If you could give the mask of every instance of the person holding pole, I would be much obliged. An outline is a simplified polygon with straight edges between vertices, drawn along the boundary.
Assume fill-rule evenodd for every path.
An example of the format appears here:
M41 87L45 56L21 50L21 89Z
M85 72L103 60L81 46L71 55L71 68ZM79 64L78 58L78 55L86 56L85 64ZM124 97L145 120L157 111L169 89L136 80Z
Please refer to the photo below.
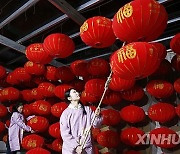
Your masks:
M65 93L65 97L68 102L69 102L69 106L64 110L60 118L60 130L63 141L62 152L62 154L94 154L94 150L91 133L88 132L88 135L86 131L91 129L91 124L95 127L99 127L101 125L102 121L102 116L100 116L100 107L99 107L93 112L90 107L86 106L83 105L80 101L80 95L74 88L67 90ZM83 141L86 137L86 143L82 146ZM92 124L92 120L93 120L93 124Z

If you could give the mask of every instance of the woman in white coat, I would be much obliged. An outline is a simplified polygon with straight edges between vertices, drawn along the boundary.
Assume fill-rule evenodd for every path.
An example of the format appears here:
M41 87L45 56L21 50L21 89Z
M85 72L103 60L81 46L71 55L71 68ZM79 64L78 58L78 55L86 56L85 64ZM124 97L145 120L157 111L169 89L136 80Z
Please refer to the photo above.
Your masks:
M22 114L23 109L23 105L22 103L18 103L14 106L13 107L13 112L11 117L10 124L8 131L8 138L10 149L12 154L16 154L16 152L20 150L20 147L23 136L23 132L24 130L32 133L34 132L31 128L31 127L26 125L24 121L24 116Z

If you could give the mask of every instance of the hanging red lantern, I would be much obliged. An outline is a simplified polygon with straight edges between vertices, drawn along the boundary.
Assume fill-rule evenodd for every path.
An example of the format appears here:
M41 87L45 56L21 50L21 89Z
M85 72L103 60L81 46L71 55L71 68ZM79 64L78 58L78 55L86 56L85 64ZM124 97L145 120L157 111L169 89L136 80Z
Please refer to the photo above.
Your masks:
M62 84L58 86L57 85L54 91L55 95L59 98L61 99L65 99L65 92L69 89L74 87L71 86L66 84Z
M120 135L120 139L124 144L129 145L135 147L133 146L137 146L141 144L142 143L138 143L139 139L139 135L142 136L145 134L144 131L141 130L135 127L128 127L130 128L126 128L123 130L122 131Z
M49 102L42 100L37 100L39 101L34 101L36 102L32 103L31 107L32 105L32 109L35 114L40 115L49 115L50 113L51 108L51 104Z
M134 79L130 80L123 79L118 76L114 74L113 73L109 86L109 88L113 90L114 91L124 91L129 89L133 87L135 83L135 80Z
M113 30L117 38L124 42L147 41L151 41L157 39L164 31L167 25L168 14L167 13L164 7L164 6L153 0L145 0L147 1L141 0L135 0L129 3L128 3L119 9L119 10L115 15L113 19L113 25L112 23Z
M89 75L89 74L87 70L87 65L88 63L84 60L77 60L73 62L70 64L70 67L72 71L76 76L80 76L85 77Z
M43 76L34 76L32 79L33 82L38 85L43 82L47 82L47 79Z
M6 74L6 71L4 67L0 65L0 79L4 78Z
M180 72L180 55L177 54L174 56L173 57L171 60L172 67L177 71Z
M128 105L130 106L127 106L122 109L121 109L120 113L120 117L125 121L131 123L137 123L143 121L145 118L145 113L143 109L137 106L133 105Z
M46 64L50 63L52 61L52 57L44 51L42 44L43 43L37 43L29 45L26 49L26 57L31 61L35 63Z
M178 54L180 54L180 33L178 33L171 39L170 44L170 46L172 50L173 51Z
M23 138L22 143L22 147L27 150L33 149L39 147L43 147L44 143L44 138L43 138L40 136L35 134L31 134Z
M31 90L31 94L34 100L43 100L44 96L42 94L38 89L39 88L35 88Z
M13 75L18 81L22 82L26 82L31 80L31 75L30 74L26 72L25 68L21 67L17 68L12 72L14 72Z
M92 136L94 140L97 140L97 135L101 132L100 128L96 128L92 127Z
M56 74L57 68L53 66L47 66L46 68L47 70L45 76L47 80L52 81L57 81L58 80Z
M19 90L15 88L11 87L6 87L8 88L4 88L1 92L1 93L4 97L5 99L9 101L16 100L19 98L20 94Z
M62 139L55 139L52 143L52 148L54 151L61 152L62 150L62 146L63 142L62 144Z
M58 68L57 67L56 76L58 79L59 79L63 82L67 82L72 81L75 77L75 76L72 72L70 68L71 67L63 66Z
M3 122L0 121L0 134L5 130L5 126Z
M28 101L32 101L33 100L32 91L30 90L22 90L21 92L22 98L23 100Z
M154 72L158 67L160 65L159 54L153 46L153 45L146 42L135 42L127 45L114 52L110 59L111 63L111 66L113 73L120 77L124 79L131 79L129 80L135 79L139 79L144 78L148 76Z
M175 131L165 127L160 127L162 128L158 128L151 130L150 135L150 140L151 144L153 144L159 147L168 149L177 146L177 145L179 138L178 134Z
M118 92L110 91L110 92L106 94L102 102L103 104L110 105L116 105L120 103L122 99L120 93Z
M76 79L72 81L71 80L70 85L71 85L78 91L80 92L84 90L85 82L84 81L79 79Z
M96 96L89 93L85 91L82 91L80 101L81 99L82 103L86 104L87 103L95 103L99 101L100 101L100 96Z
M144 94L145 96L143 88L137 85L134 86L134 87L126 91L121 92L121 97L126 100L131 101L137 101L143 98Z
M43 96L48 97L53 97L54 95L54 91L55 87L52 83L48 82L42 82L44 83L40 83L38 87L38 90Z
M38 147L39 148L35 148L30 150L25 153L27 154L51 154L48 150Z
M15 85L19 84L20 81L17 80L14 75L14 72L10 72L7 76L6 78L6 82L11 85Z
M48 130L49 124L48 120L45 118L41 116L36 116L34 117L29 120L28 119L27 125L31 127L34 131L42 132L46 132L44 131Z
M44 74L45 70L45 66L42 64L37 64L31 61L27 61L24 66L25 69L27 73L35 75L40 75Z
M176 110L176 114L180 117L180 104L174 109Z
M171 120L175 117L176 114L174 106L170 104L166 103L159 103L155 104L151 106L150 107L148 110L148 115L151 120L157 121L163 123L167 122Z
M96 16L91 18L90 18L86 20L80 28L80 36L83 42L87 45L91 46L95 48L103 48L111 46L114 42L115 42L116 38L113 32L112 27L112 21L110 19L100 16Z
M120 121L120 116L118 111L113 109L108 109L101 111L101 112L103 119L103 124L106 125L111 126L118 125Z
M106 76L108 75L110 71L110 67L108 62L105 60L101 58L96 58L94 59L93 59L88 62L87 69L89 73L89 74L97 76L96 75L102 76Z
M176 79L176 81L174 83L174 88L177 93L180 93L180 78Z
M86 92L92 94L90 95L101 96L103 93L105 84L105 80L101 79L92 79L88 81L87 81L85 85L85 90Z
M155 48L155 51L157 51L159 56L159 60L161 61L164 60L167 54L166 48L163 44L159 43L153 43L155 42L151 43L153 42L149 43Z
M23 114L25 117L29 117L28 116L32 115L31 106L28 104L24 104L23 107Z
M174 90L173 85L171 83L164 80L153 80L149 82L146 87L147 92L151 95L157 98L165 98L169 97L173 94Z
M75 45L72 39L68 36L64 34L58 33L53 33L55 34L51 34L47 36L44 40L43 45L45 51L50 55L54 57L65 58L71 55L73 52L75 48Z
M57 103L51 106L51 112L53 116L54 114L54 116L59 118L64 110L68 107L68 104L64 102L59 102L61 103Z
M49 126L49 127L48 131L51 136L55 138L60 138L61 137L60 132L60 125L58 121L57 123L55 123Z
M118 136L119 136L117 132L111 130L107 130L107 131L100 132L97 136L97 141L99 144L108 148L116 148L119 144L119 140Z

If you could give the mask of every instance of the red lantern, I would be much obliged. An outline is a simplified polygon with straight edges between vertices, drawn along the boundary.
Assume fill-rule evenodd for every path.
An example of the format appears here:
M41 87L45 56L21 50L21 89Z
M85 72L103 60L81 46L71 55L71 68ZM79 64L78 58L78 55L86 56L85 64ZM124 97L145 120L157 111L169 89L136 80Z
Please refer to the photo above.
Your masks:
M170 104L166 103L159 103L155 104L151 106L150 107L148 110L148 115L151 120L157 121L163 123L167 122L171 120L175 117L176 114L174 106Z
M103 93L105 84L105 80L101 79L92 79L88 81L87 81L85 85L85 91L93 95L97 96L101 96Z
M16 100L19 98L20 94L19 90L15 88L11 87L7 87L9 88L4 88L1 92L1 93L4 97L5 99L9 101Z
M59 118L64 110L68 107L68 104L64 102L60 102L62 103L57 103L52 106L51 107L51 112L53 116L54 114L54 116Z
M44 139L40 136L35 134L31 134L23 138L22 143L22 147L27 150L33 149L38 147L42 147L44 144Z
M60 125L58 121L57 123L55 123L49 126L49 127L48 131L51 136L55 138L60 138L61 137L60 132Z
M87 103L95 103L99 101L100 101L100 96L96 96L89 93L85 91L84 90L81 94L81 98L79 99L83 102L82 103L86 104Z
M177 93L180 93L180 78L178 78L174 83L174 88Z
M58 80L56 74L57 68L53 66L47 66L47 70L45 76L47 80L52 81L57 81Z
M119 141L118 134L117 132L111 130L107 130L107 131L100 132L97 136L97 141L99 144L108 148L115 148L119 145Z
M88 63L86 61L82 60L77 60L73 62L70 64L70 67L72 71L76 76L80 76L85 77L89 75L88 71L87 70L87 65Z
M55 34L51 34L47 36L44 40L43 45L45 51L50 55L54 57L65 58L71 55L73 52L75 48L75 44L74 43L70 37L64 34L58 33L53 33Z
M101 132L100 128L94 128L93 126L92 131L92 133L93 139L97 140L97 135Z
M103 120L103 124L111 126L116 125L118 125L120 121L120 116L118 111L111 109L107 109L105 110L104 110L100 113L102 113Z
M24 67L27 73L28 72L30 74L38 75L42 75L45 71L45 66L42 64L37 64L30 61L29 61L25 63Z
M80 36L83 42L87 45L91 46L95 48L103 48L111 46L114 42L115 42L116 38L114 35L112 28L112 21L109 19L104 17L98 16L87 19L80 28Z
M51 104L49 102L42 100L37 100L39 101L34 101L36 102L32 103L32 108L34 113L38 115L49 115L50 113L51 108Z
M15 85L19 84L19 81L15 78L14 73L15 72L10 72L7 76L6 81L8 84Z
M120 114L121 118L125 121L131 123L137 123L143 121L145 117L145 113L143 109L137 106L133 105L128 105L130 106L127 106L122 109L121 108Z
M38 85L43 82L46 82L47 81L45 77L43 76L34 76L32 79L33 82Z
M22 82L26 82L31 80L31 78L30 74L26 72L25 68L21 67L17 68L14 70L13 76L17 79L17 80Z
M134 79L130 80L123 79L114 74L113 73L109 86L109 88L115 91L124 91L129 89L133 87L135 83L135 80Z
M105 60L101 58L97 58L93 59L88 62L88 67L87 65L88 72L92 75L106 76L108 75L110 71L110 67L108 62Z
M30 150L25 153L27 154L51 154L49 151L39 147L37 148L35 148Z
M53 97L54 95L54 91L55 87L52 83L46 82L42 82L44 83L40 83L38 87L38 90L43 96L48 97Z
M128 42L143 41L151 41L156 39L162 34L165 29L167 25L168 14L163 6L157 2L153 0L135 0L129 3L128 3L119 9L119 10L115 15L113 19L113 25L112 23L113 30L116 36L117 37L122 41Z
M52 58L50 55L45 52L41 43L37 43L29 45L26 49L26 57L31 61L35 63L45 64L49 64L47 63L51 62Z
M126 128L123 130L122 131L120 135L120 140L127 145L133 146L137 146L141 144L142 143L138 143L139 138L138 135L143 136L145 134L144 131L141 130L135 127L129 127L131 128Z
M171 83L164 80L153 80L149 82L146 87L147 92L151 95L157 98L166 98L172 95L174 91L173 85Z
M71 86L66 84L62 84L58 86L57 85L54 91L55 94L58 98L63 99L65 98L65 92L69 89L74 87Z
M4 67L0 65L0 79L4 78L6 74L6 71Z
M170 46L172 50L173 51L178 54L180 54L180 33L178 33L171 39L170 44Z
M159 147L164 148L172 148L176 146L177 146L177 145L179 138L178 134L174 131L170 129L165 127L160 127L162 128L158 128L151 130L150 135L150 140L151 144L153 144Z
M54 151L61 152L62 150L62 140L60 139L55 139L52 143L52 148Z
M47 119L43 117L39 116L36 116L34 117L29 120L28 119L27 125L29 126L34 130L40 132L45 132L48 128L49 127L49 123Z
M137 85L134 86L134 87L126 91L121 92L121 95L123 99L130 101L137 101L143 98L144 94L145 96L143 88Z
M0 121L0 134L5 130L5 126L3 122Z
M75 76L72 72L70 68L71 67L63 66L58 68L57 67L56 76L57 78L64 82L67 81L72 81L75 77Z
M120 103L122 99L120 93L112 91L110 91L110 92L106 94L102 102L103 104L110 105L116 105Z
M154 45L144 42L135 42L127 45L114 52L110 59L111 61L111 65L113 73L124 79L139 79L144 78L150 75L151 74L157 69L160 64L159 54L153 46Z
M42 94L38 89L39 88L35 88L31 90L31 93L34 100L43 100L44 96Z
M23 115L26 117L30 116L31 114L32 116L31 106L29 104L25 104L24 106L23 104Z
M30 90L25 90L21 91L21 92L23 100L28 101L32 101L33 99L32 91Z
M176 110L176 114L180 117L180 104L174 109Z
M177 55L173 56L173 58L171 60L172 67L177 71L180 72L180 55Z

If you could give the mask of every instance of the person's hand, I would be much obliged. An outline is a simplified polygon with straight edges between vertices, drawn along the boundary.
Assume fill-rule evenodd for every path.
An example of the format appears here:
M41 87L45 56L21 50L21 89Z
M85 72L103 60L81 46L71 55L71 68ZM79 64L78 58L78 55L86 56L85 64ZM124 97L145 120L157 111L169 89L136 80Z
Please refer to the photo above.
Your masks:
M78 145L80 146L77 146L75 151L76 151L77 154L82 154L82 149L83 151L82 146Z
M101 111L100 107L97 107L95 111L95 116L99 116Z
M35 133L35 131L33 130L31 130L31 133Z

